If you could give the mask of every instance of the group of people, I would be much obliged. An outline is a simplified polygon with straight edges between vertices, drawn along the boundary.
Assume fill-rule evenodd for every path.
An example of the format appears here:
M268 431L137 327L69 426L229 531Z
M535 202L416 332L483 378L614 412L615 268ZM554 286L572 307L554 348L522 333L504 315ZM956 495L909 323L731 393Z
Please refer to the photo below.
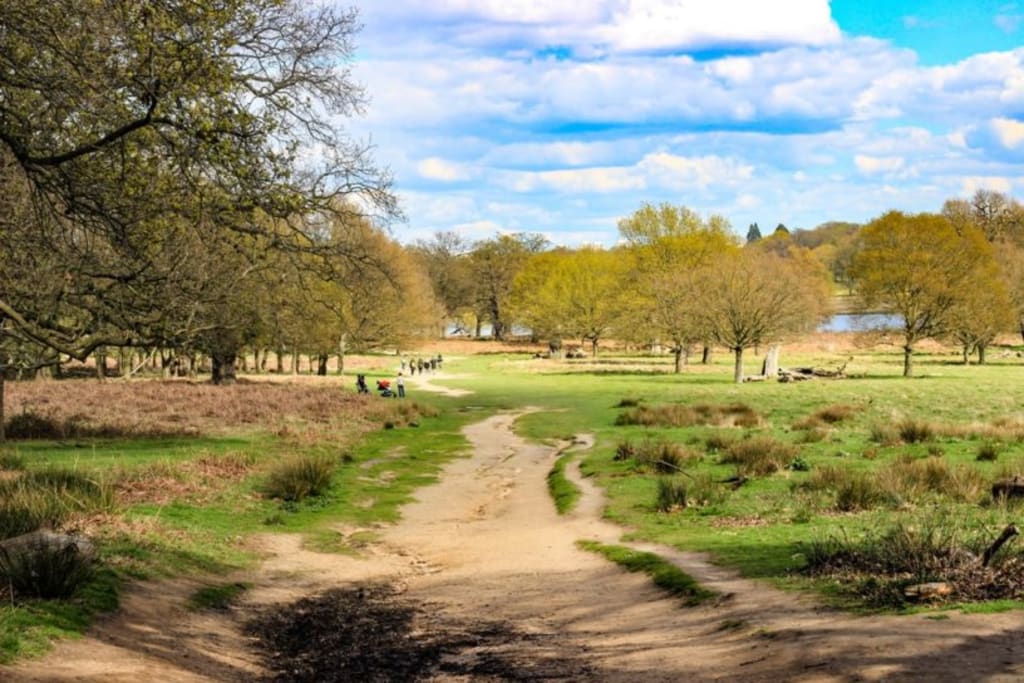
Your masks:
M407 369L410 375L415 375L417 371L422 374L428 371L433 372L441 368L443 359L440 353L427 359L419 358L407 360L402 356L399 371L393 387L391 381L384 379L376 381L376 387L380 396L389 398L393 397L400 398L405 398L405 385L404 376ZM357 374L356 385L357 392L361 394L370 394L365 374Z
M411 375L415 375L418 370L422 374L427 371L435 371L440 369L442 365L443 359L440 353L427 359L418 358L406 360L405 357L401 357L400 370L400 374L404 374L407 368Z

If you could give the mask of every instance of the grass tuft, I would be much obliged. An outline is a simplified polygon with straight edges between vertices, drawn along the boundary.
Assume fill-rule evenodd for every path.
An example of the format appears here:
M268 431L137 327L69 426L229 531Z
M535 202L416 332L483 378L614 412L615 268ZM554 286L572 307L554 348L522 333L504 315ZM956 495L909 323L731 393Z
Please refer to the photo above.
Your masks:
M736 464L738 474L742 476L763 476L772 474L788 466L800 450L795 446L767 436L758 436L751 438L733 442L720 457L720 461L724 464Z
M197 611L206 609L224 611L230 608L244 592L252 588L252 584L247 582L234 582L230 583L206 586L197 590L189 599L189 605L190 609Z
M548 490L554 501L556 509L559 514L565 514L571 511L578 503L581 496L581 490L565 476L565 469L573 457L563 455L557 459L547 478Z
M581 549L599 554L630 572L641 572L650 576L654 583L671 594L682 599L687 606L695 606L717 598L718 594L701 586L697 581L674 565L654 553L640 552L621 546L603 544L595 541L581 540L576 543Z
M304 456L291 457L277 464L269 473L263 487L263 493L269 497L289 502L298 502L312 496L317 496L327 491L330 486L335 468L334 464L330 459L320 456Z

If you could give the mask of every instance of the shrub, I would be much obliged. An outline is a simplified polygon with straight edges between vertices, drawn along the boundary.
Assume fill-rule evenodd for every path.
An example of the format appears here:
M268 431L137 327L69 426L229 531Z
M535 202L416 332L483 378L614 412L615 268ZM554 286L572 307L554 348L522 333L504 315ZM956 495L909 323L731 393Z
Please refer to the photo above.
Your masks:
M729 489L724 486L709 473L704 472L693 475L688 482L687 491L687 502L690 507L706 507L724 502L729 497Z
M976 460L984 462L992 462L997 460L999 452L999 448L997 444L990 442L980 445L977 451Z
M267 496L289 502L298 502L308 497L321 495L329 488L334 471L334 465L328 458L316 456L298 456L281 461L269 472L263 490Z
M687 508L687 484L682 478L666 476L664 477L659 477L657 483L657 498L656 507L659 512L670 512L674 510Z
M12 415L7 421L5 431L6 438L17 439L60 439L68 436L68 427L60 420L28 411Z
M642 399L636 398L625 397L620 400L614 407L619 408L636 407L640 405Z
M651 469L662 474L670 474L680 471L690 461L700 457L679 444L662 440L656 441L644 440L636 450L634 459L638 466Z
M836 404L822 409L816 412L815 416L822 421L829 424L834 424L845 420L856 412L857 408L853 406L842 404Z
M705 443L706 450L710 453L717 453L726 449L737 440L733 437L722 433L713 433L706 438Z
M798 452L798 448L791 444L781 442L771 437L761 436L734 442L728 447L721 457L721 462L727 464L736 464L738 473L742 476L759 476L771 474L785 467L791 462Z
M614 461L621 461L631 459L636 455L636 448L632 442L627 440L627 441L622 442L617 446L615 454L613 458Z
M27 547L11 551L0 546L0 579L11 588L17 596L47 599L68 599L93 576L93 561L91 553L84 552L75 544L54 544L41 539L29 543Z
M913 419L905 419L899 423L897 429L901 440L908 444L921 443L932 439L934 435L934 427L926 421Z
M796 457L788 464L787 469L794 471L806 472L811 470L811 466L809 462L800 456Z
M902 456L878 472L878 479L882 487L896 497L913 502L921 502L927 495L945 496L957 501L966 502L978 502L983 498L987 488L987 483L981 472L972 466L964 464L953 468L943 459L930 457L918 459Z
M878 489L874 478L863 473L846 470L847 475L837 482L835 506L838 511L851 512L871 509L880 504L884 499L883 493Z
M891 445L899 442L900 438L899 430L893 425L887 423L881 424L877 423L871 426L870 435L870 440L875 443L882 445Z

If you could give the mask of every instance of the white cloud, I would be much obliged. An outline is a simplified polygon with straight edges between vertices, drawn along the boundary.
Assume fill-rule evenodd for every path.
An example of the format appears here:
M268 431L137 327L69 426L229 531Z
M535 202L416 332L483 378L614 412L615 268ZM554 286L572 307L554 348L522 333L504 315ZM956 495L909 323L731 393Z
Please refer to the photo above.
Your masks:
M995 134L1000 143L1007 149L1014 149L1024 146L1024 122L1006 118L995 118L990 123Z
M464 166L435 157L431 157L423 160L417 165L417 169L423 178L445 182L454 182L467 180L471 177Z
M752 176L753 166L734 160L715 156L691 157L680 156L665 152L655 152L647 155L632 166L598 167L532 172L512 172L506 174L506 184L519 193L545 189L566 193L590 192L609 193L657 188L681 191L707 188L713 185L733 185Z
M1012 190L1012 183L1010 179L1005 177L962 177L961 194L965 196L973 195L978 189L984 189L1009 194Z
M712 4L701 0L591 0L581 3L552 2L548 0L396 0L371 4L363 12L371 31L375 30L414 34L429 26L451 44L480 49L505 45L509 51L521 51L525 48L570 47L580 56L622 52L711 48L725 45L739 46L824 45L837 42L842 34L832 18L828 0L787 0L786 12L760 0L718 0ZM403 49L404 40L383 47L390 50Z
M855 164L860 171L865 174L890 173L897 171L903 168L905 163L905 159L901 157L879 157L859 154L854 157Z

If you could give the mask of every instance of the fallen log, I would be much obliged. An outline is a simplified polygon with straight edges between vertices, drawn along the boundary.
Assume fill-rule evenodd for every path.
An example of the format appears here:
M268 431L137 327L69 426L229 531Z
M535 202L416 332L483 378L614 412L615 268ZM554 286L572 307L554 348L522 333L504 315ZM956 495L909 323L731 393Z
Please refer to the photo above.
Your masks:
M1010 524L1005 528L997 539L986 550L983 556L982 563L982 567L987 567L994 556L1004 544L1014 537L1020 534L1015 524Z
M993 484L991 490L993 498L1003 498L1007 499L1016 498L1024 498L1024 479L1016 474L1013 478L998 481Z

